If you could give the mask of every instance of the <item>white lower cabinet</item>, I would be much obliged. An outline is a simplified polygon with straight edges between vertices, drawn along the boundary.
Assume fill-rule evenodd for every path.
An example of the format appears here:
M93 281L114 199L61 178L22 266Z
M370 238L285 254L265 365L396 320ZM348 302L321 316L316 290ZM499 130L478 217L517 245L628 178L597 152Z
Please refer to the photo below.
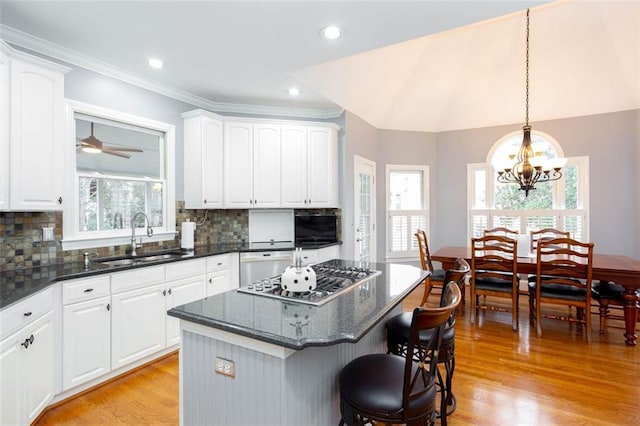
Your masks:
M165 348L166 318L166 290L165 283L156 285L112 295L112 311L111 315L112 329L111 368L115 369L152 354Z
M239 255L236 253L228 253L207 258L206 294L207 298L239 287Z
M54 389L54 364L53 313L49 311L16 333L4 339L0 344L0 396L0 424L29 424L39 415L53 397Z
M66 390L100 376L109 373L111 366L111 329L110 296L105 296L95 299L63 306L63 389Z
M201 275L173 282L167 284L166 311L174 307L206 297L204 277ZM180 330L179 319L167 316L166 323L166 347L180 343Z

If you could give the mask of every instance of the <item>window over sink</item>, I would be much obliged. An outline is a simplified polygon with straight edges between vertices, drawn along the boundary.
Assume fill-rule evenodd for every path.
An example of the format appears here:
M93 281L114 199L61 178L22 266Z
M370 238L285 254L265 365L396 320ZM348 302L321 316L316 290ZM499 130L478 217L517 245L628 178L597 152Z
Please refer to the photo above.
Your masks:
M66 189L68 202L64 207L64 221L63 250L74 249L129 243L131 236L131 219L140 211L146 214L154 231L153 241L173 239L175 235L175 201L174 174L175 126L144 118L74 101L68 101L68 144L69 150L67 170L71 170ZM146 226L141 220L135 223L135 228Z

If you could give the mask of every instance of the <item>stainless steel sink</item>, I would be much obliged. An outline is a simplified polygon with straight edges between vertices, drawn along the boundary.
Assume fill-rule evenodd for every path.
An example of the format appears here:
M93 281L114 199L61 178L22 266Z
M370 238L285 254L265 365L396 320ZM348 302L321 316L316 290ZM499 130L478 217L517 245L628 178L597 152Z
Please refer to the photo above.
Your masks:
M137 265L161 261L176 259L180 259L193 256L193 253L179 251L175 252L157 253L144 255L140 255L133 257L129 256L125 257L104 259L96 259L95 262L112 266L120 266Z

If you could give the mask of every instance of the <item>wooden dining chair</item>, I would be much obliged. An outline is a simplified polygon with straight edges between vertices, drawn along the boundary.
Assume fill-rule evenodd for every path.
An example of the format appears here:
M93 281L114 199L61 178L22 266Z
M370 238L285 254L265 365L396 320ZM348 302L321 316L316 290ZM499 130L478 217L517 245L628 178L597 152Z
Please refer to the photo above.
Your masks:
M438 283L441 289L445 274L444 269L434 269L430 254L427 236L425 230L419 230L413 235L417 238L422 269L431 272L429 276L423 281L424 287L424 291L420 306L424 306L432 290L435 283ZM464 296L464 288L462 288L462 293Z
M567 321L584 325L587 343L591 343L591 317L590 312L593 250L594 244L582 242L568 238L556 238L548 240L539 241L537 247L537 258L536 279L534 283L529 282L530 323L535 325L538 337L542 336L542 318L549 318ZM566 306L571 310L568 315L562 315L549 313L542 315L542 303ZM572 313L573 307L576 311L575 317Z
M519 235L519 231L510 229L505 227L498 227L491 229L483 229L483 236L502 236L507 237L513 239L517 239L518 235Z
M538 241L543 240L547 240L555 238L570 238L571 236L569 231L562 231L557 229L551 228L544 228L542 229L530 231L530 248L532 253L536 253Z
M556 238L570 238L570 231L563 231L552 228L545 228L537 230L530 231L530 247L531 253L536 254L537 246L539 242ZM533 283L536 279L536 274L529 274L527 278L528 282Z
M613 282L601 281L597 281L592 284L591 292L592 300L597 301L599 320L599 335L606 336L607 332L608 320L612 319L624 321L624 315L621 311L624 305L623 295L625 290L622 286ZM640 322L640 303L636 302L636 308L638 311L638 322ZM636 290L637 297L640 297L640 290ZM612 309L618 312L611 312Z
M471 243L472 256L470 289L471 303L471 320L473 324L480 310L509 311L505 307L487 304L486 297L483 304L479 304L479 296L487 296L511 299L512 327L514 331L518 330L519 291L518 290L519 280L517 272L517 240L497 235L489 235L479 238L472 238Z

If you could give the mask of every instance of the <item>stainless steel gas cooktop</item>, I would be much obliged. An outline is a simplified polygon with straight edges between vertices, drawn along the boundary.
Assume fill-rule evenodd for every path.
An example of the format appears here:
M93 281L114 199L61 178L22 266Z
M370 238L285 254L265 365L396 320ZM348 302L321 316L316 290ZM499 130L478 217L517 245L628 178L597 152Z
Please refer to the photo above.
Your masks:
M333 260L311 266L316 274L316 287L313 291L299 292L291 292L282 289L280 276L264 279L239 288L237 291L254 295L275 298L287 301L316 305L320 305L329 301L343 292L353 288L357 285L365 282L380 274L380 271L372 270L365 266L347 266L336 260Z

